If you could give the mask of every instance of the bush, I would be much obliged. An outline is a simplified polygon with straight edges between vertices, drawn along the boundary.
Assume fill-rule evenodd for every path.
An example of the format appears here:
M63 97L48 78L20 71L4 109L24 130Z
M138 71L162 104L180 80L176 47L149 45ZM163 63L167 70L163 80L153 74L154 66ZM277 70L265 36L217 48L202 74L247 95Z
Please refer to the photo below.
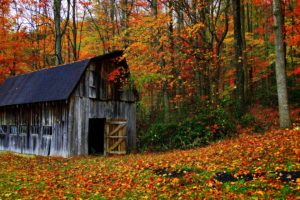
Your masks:
M242 116L240 123L243 127L247 127L254 124L256 121L255 115L254 117L251 113L246 113L246 114Z
M148 149L145 147L149 147L151 151L152 150L156 151L161 150L163 151L169 149L168 139L169 139L168 135L172 135L172 133L176 131L176 125L174 124L169 124L157 123L153 125L152 125L145 134L142 135L141 140L142 148L143 150Z
M235 123L225 111L222 107L218 107L214 109L204 108L203 107L202 111L192 117L188 117L184 120L180 122L176 121L175 122L167 123L157 122L152 124L148 130L141 135L140 142L141 146L141 150L162 151L173 149L185 149L197 147L206 145L214 141L233 134L235 131Z

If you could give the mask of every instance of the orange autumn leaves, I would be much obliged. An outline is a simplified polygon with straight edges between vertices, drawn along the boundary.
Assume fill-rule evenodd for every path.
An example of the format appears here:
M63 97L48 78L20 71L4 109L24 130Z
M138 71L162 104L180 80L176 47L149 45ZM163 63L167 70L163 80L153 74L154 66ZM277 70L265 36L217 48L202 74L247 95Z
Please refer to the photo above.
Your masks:
M0 198L9 198L14 199L23 198L44 199L59 198L85 198L98 199L125 198L139 199L198 198L278 198L294 199L299 195L299 182L284 183L273 177L273 172L280 171L300 171L300 147L299 143L300 131L296 124L292 130L272 130L262 134L242 134L237 138L215 143L208 147L182 151L178 150L166 153L150 154L140 154L106 158L100 157L53 158L36 156L16 155L1 152L0 157ZM236 176L252 172L265 174L251 181L241 181L229 183L221 183L214 179L215 173L229 171ZM182 170L182 175L173 177L166 173L158 174L154 171L164 169L169 171Z

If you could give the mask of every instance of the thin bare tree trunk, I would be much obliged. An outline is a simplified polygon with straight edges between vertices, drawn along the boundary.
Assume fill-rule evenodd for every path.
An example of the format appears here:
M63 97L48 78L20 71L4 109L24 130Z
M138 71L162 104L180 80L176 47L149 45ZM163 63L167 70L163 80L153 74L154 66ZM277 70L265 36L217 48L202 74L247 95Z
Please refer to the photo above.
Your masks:
M217 36L216 32L214 32L214 36L216 40L217 43L216 48L217 64L216 77L215 75L216 82L216 86L215 88L216 92L215 92L217 100L219 100L222 96L223 92L224 78L224 70L222 64L221 58L221 54L223 42L228 32L229 24L229 18L228 14L230 2L231 1L227 0L226 1L225 7L223 11L225 16L225 28L220 38Z
M58 65L63 63L62 52L62 38L64 34L69 20L70 6L70 0L67 0L67 12L66 21L63 28L61 28L61 20L62 0L54 0L53 10L54 12L55 33L55 64Z
M72 26L73 42L73 61L76 61L78 59L77 50L77 30L76 13L76 0L73 0L72 11L72 22L73 28Z
M110 17L111 23L110 21L112 28L112 44L111 47L113 52L115 49L114 38L116 34L115 27L116 26L115 21L115 0L110 0L110 6L111 8L110 13Z
M288 100L287 88L286 83L285 54L284 50L283 29L282 24L283 26L282 15L281 0L273 0L273 13L274 17L275 47L275 51L276 57L275 64L276 76L277 86L278 100L279 108L280 126L281 128L285 128L290 127L291 123L289 111Z

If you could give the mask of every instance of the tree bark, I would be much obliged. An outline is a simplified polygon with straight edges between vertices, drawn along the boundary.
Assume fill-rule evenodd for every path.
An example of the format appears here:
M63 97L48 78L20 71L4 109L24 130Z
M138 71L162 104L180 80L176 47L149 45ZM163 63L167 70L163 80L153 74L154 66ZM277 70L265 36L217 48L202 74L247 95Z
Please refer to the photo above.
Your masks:
M157 16L158 12L157 5L157 0L154 0L150 1L150 4L151 10L153 14L153 16Z
M254 93L254 88L253 71L253 67L251 62L248 66L248 72L247 70L248 76L248 88L249 90L247 94L252 97ZM249 2L247 2L247 32L252 33L252 5L249 5Z
M115 16L115 0L110 0L110 6L111 8L110 13L110 17L111 23L110 21L112 28L112 37L114 38L116 34L115 27L116 26L115 21L116 23ZM112 39L112 44L111 47L113 52L115 49L114 39Z
M214 35L214 36L217 43L216 47L217 65L216 75L215 77L216 81L216 86L215 88L216 92L215 92L217 100L218 100L222 97L223 93L224 79L224 70L222 65L221 54L221 50L224 40L226 37L228 32L229 24L229 17L228 13L230 5L230 0L226 0L224 9L222 12L224 13L225 17L225 28L220 38L218 36L215 30Z
M236 80L237 91L236 89L237 97L237 111L239 115L244 113L244 79L243 58L243 51L242 42L243 44L242 38L241 25L240 4L240 0L232 0L233 4L234 22L234 37L235 57L236 77L237 82Z
M273 12L274 18L275 48L275 53L276 57L275 64L276 76L277 86L278 100L279 108L280 126L281 128L285 128L290 127L291 123L289 111L288 100L287 88L286 83L285 54L284 49L283 30L282 23L283 25L282 17L281 0L273 0Z
M69 20L70 6L70 0L67 0L67 12L66 21L63 28L61 28L61 19L62 21L61 14L62 0L54 0L53 11L54 11L54 15L55 33L55 64L58 65L63 63L62 52L62 38L64 34Z
M121 6L121 28L122 32L124 32L123 44L123 48L126 49L129 45L128 34L127 30L129 25L128 22L129 24L129 4L128 0L123 0L120 2Z
M78 57L77 50L77 29L76 12L76 0L73 0L72 11L72 22L73 28L72 26L73 40L73 61L77 61Z
M244 94L245 102L251 102L252 95L249 95L249 87L248 83L249 81L248 66L247 51L246 53L247 48L246 39L246 21L245 10L245 6L243 2L241 4L241 22L242 40L243 57L244 75Z

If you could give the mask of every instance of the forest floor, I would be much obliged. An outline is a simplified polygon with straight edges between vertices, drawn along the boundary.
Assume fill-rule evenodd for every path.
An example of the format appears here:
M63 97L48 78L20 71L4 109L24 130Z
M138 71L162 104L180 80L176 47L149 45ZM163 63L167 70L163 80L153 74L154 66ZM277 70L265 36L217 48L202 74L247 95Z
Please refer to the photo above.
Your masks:
M236 138L223 140L202 148L187 150L178 150L162 153L154 153L134 154L123 156L104 157L98 156L65 158L21 155L4 152L0 153L0 199L50 199L54 198L79 199L121 199L159 199L214 198L225 199L244 198L259 199L263 198L270 199L282 198L287 199L299 199L300 193L300 123L294 123L292 128L283 130L279 129L272 125L262 132L256 134L250 129L240 129L240 133ZM275 120L270 116L265 116L259 120L266 122Z

